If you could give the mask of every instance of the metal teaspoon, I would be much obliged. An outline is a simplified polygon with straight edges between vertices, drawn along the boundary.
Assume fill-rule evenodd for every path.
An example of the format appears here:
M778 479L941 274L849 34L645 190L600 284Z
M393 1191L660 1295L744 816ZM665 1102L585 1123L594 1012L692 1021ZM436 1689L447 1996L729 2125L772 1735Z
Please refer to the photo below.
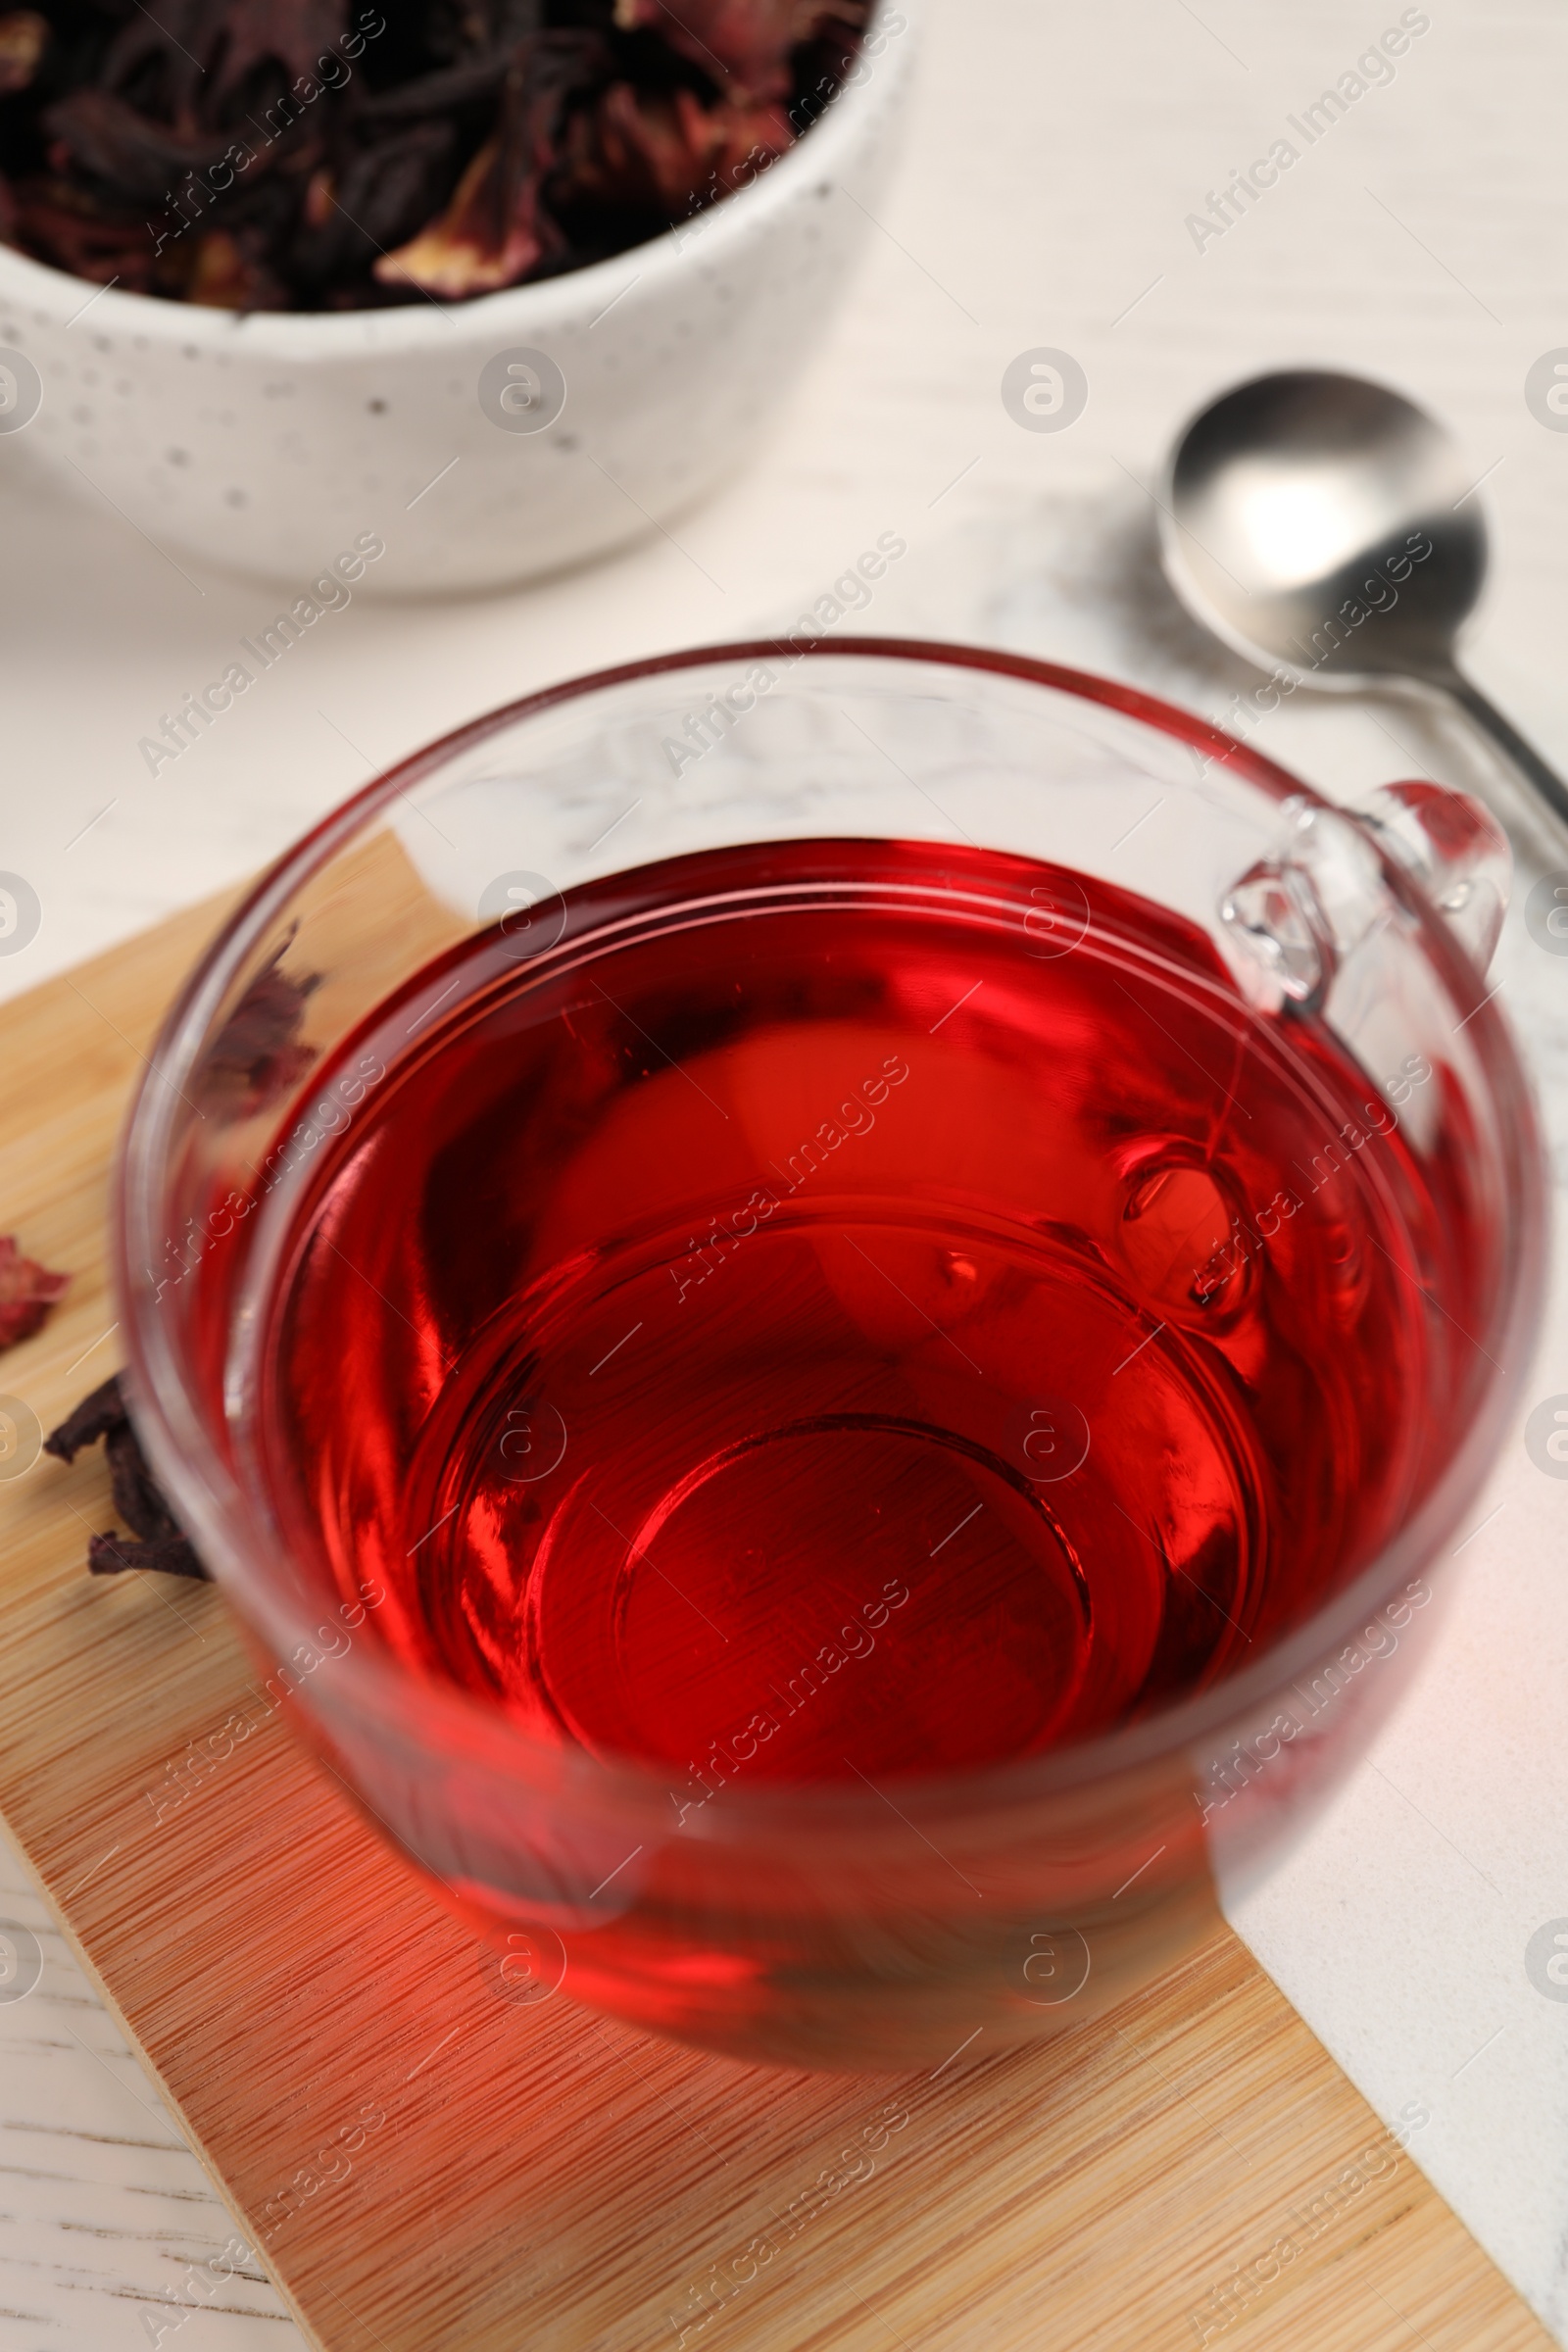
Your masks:
M1165 479L1159 522L1164 567L1174 589L1193 615L1248 660L1314 688L1352 692L1403 680L1447 697L1486 733L1550 818L1557 848L1568 842L1568 786L1462 671L1455 661L1455 639L1480 595L1488 559L1486 527L1456 444L1438 422L1400 395L1369 381L1327 371L1298 370L1259 376L1222 395L1188 424L1173 449Z

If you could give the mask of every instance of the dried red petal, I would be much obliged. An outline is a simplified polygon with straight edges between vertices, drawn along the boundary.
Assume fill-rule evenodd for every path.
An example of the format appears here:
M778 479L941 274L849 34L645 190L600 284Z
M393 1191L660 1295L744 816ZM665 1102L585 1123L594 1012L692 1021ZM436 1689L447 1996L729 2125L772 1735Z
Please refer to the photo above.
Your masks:
M793 132L783 109L772 105L703 107L692 92L648 93L623 82L612 86L590 111L575 120L561 187L567 196L645 204L675 220L686 217L698 202L727 192L793 144Z
M95 1576L152 1570L199 1581L207 1581L207 1572L190 1542L183 1534L141 1541L110 1533L89 1535L88 1571Z
M144 225L108 220L87 208L77 191L59 181L21 182L15 190L17 235L24 246L65 271L102 285L117 277L131 291L151 290L156 251Z
M318 86L314 71L318 61L340 40L348 26L345 0L226 0L220 14L221 57L218 72L217 95L220 98L237 87L253 69L271 60L281 66L292 81L304 78Z
M142 1451L134 1428L127 1417L122 1425L107 1432L104 1441L115 1506L136 1537L146 1541L161 1541L183 1536L183 1529L165 1499Z
M163 207L172 187L211 171L225 157L233 134L225 130L190 137L150 120L113 92L86 87L73 92L46 109L41 122L50 138L50 168L63 176L74 166L93 178L122 191L127 202Z
M128 1421L117 1372L81 1400L69 1416L46 1436L42 1450L69 1464L74 1461L77 1451L102 1440Z
M32 11L19 10L0 16L0 95L8 95L29 86L49 34L48 24L42 17Z
M37 1333L50 1311L70 1287L72 1275L48 1271L42 1264L22 1254L14 1237L0 1237L0 1350Z
M497 186L500 176L501 142L493 139L472 159L447 210L407 244L373 264L373 275L384 284L410 284L440 299L457 300L518 283L543 256L546 249L538 209L539 181L535 174L517 190L497 233Z
M790 51L835 24L863 23L865 11L859 0L616 0L615 24L623 29L651 28L660 32L671 47L710 75L732 100L743 103L748 97L784 98L790 89Z
M331 223L337 213L333 172L324 166L317 169L310 176L302 212L303 220L309 228L320 228Z
M95 1390L44 1441L44 1451L69 1464L83 1447L104 1441L116 1506L134 1532L130 1537L110 1533L90 1535L87 1565L94 1576L149 1569L205 1580L206 1570L152 1475L127 1413L118 1373Z
M292 942L285 939L251 983L210 1048L198 1081L202 1107L227 1119L245 1118L288 1094L315 1062L318 1051L299 1040L307 1000L319 984L319 974L291 975L281 970L281 960Z
M541 209L541 186L557 162L559 137L568 99L597 74L603 47L594 35L557 31L519 41L506 81L497 132L470 162L447 210L413 239L375 264L374 276L384 284L410 283L438 298L457 299L497 290L520 281L549 254L563 249L564 241L553 219Z
M194 304L244 312L281 307L282 290L267 271L248 257L234 237L222 230L212 230L196 240L193 266L186 286L186 299Z

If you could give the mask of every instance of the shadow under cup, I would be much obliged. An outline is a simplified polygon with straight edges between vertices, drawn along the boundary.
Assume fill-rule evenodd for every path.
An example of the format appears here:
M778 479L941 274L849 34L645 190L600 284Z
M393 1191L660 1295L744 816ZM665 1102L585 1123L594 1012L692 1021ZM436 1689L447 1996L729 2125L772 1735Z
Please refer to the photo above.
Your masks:
M1214 1923L1214 1897L1271 1860L1366 1741L1435 1615L1423 1571L1481 1485L1532 1343L1544 1230L1541 1152L1523 1072L1481 975L1507 887L1495 827L1429 787L1390 787L1352 817L1200 723L1120 687L975 651L865 643L711 650L580 682L481 720L370 788L282 860L224 930L172 1012L124 1139L118 1230L136 1418L156 1467L295 1720L446 1900L500 1945L513 1998L571 1997L744 2058L894 2067L1059 2031L1131 1991Z

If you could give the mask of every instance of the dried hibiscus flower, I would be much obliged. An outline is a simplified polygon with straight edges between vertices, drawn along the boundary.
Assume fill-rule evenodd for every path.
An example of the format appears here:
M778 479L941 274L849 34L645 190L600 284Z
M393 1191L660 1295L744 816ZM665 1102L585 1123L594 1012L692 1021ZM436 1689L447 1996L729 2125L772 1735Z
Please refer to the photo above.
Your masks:
M727 104L704 110L685 88L654 99L616 82L598 101L591 116L578 116L573 130L572 170L576 186L608 197L612 189L635 190L650 206L667 210L673 220L690 216L707 192L731 190L791 144L793 135L782 108L760 106L746 110Z
M316 1061L317 1050L299 1040L308 999L319 984L319 974L289 975L280 964L292 942L291 937L280 945L251 983L216 1037L202 1066L199 1083L202 1106L226 1120L245 1118L288 1094Z
M863 23L865 12L840 0L616 0L615 23L625 30L646 27L661 34L677 53L711 73L730 94L783 98L790 94L790 62L793 52L837 25L851 38Z
M385 284L409 283L447 299L460 299L520 282L546 256L563 251L564 235L540 201L543 183L558 162L557 143L569 96L603 78L603 44L590 34L546 33L518 42L503 78L496 131L469 163L446 212L398 252L383 257L373 266L376 278Z
M205 1579L208 1574L159 1488L147 1464L122 1400L119 1374L90 1394L45 1440L43 1449L69 1465L80 1449L102 1440L108 1456L115 1506L133 1531L133 1537L94 1533L88 1542L88 1567L95 1576L150 1569L193 1579Z
M26 88L30 83L49 34L49 26L42 17L31 11L15 11L0 17L0 96Z
M7 1348L38 1332L55 1303L64 1296L72 1280L71 1274L51 1272L38 1262L23 1254L14 1237L0 1237L0 1349Z
M592 263L645 241L729 192L807 131L852 67L871 0L409 0L394 10L348 0L168 0L155 12L125 0L62 0L47 12L0 13L0 238L77 276L158 296L235 310L325 310L466 298Z

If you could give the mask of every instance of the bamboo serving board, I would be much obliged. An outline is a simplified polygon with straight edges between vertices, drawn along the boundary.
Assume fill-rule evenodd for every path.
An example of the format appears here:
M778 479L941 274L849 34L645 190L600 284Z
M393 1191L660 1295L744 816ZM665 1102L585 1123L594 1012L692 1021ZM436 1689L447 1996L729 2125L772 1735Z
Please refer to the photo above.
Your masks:
M88 1579L86 1536L116 1523L97 1455L67 1470L46 1457L0 1488L0 1810L97 1982L213 2168L313 2344L333 2352L1149 2352L1206 2343L1272 2352L1524 2352L1551 2341L1222 1922L1195 1959L1106 2019L1031 2052L988 2054L982 2037L928 2076L856 2080L764 2073L642 2038L555 1998L514 2006L497 1971L368 1833L338 1788L272 1720L198 1773L184 1759L236 1715L260 1716L251 1670L216 1592L159 1576ZM0 1229L75 1281L43 1332L0 1360L0 1387L50 1425L122 1360L104 1271L109 1164L124 1102L165 1004L221 909L187 914L6 1006Z

